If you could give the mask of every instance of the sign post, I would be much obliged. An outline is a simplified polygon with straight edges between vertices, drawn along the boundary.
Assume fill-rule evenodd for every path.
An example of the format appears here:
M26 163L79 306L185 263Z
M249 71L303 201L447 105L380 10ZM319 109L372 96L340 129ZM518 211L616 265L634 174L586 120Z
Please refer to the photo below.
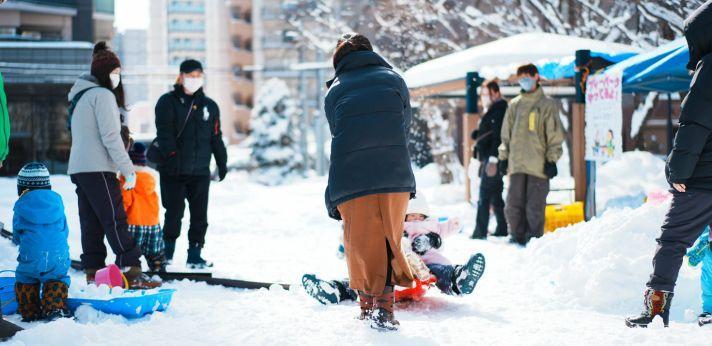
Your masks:
M462 135L463 141L463 164L465 172L466 192L466 201L471 203L471 181L469 175L469 164L472 158L472 148L473 142L471 134L478 126L480 116L478 106L478 95L477 91L483 80L477 72L468 72L466 75L466 87L465 96L466 106L465 113L463 117Z
M596 167L599 162L605 162L622 155L622 73L612 73L590 75L586 82L585 135L585 159L589 162L588 167L589 176L586 209L586 213L589 218L596 215L595 195Z

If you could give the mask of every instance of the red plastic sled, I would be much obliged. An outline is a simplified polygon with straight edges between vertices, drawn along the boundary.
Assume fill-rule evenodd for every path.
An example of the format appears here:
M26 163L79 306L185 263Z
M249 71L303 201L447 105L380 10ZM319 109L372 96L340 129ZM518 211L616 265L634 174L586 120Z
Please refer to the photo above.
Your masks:
M415 280L415 286L410 288L401 288L395 290L395 302L413 301L417 301L421 300L431 286L437 280L433 277L432 277L426 281Z

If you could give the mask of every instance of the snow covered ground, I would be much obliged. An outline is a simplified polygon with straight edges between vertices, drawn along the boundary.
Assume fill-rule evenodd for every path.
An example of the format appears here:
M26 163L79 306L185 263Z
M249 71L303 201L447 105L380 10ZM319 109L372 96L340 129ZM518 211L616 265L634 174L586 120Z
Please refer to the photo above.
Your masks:
M86 309L79 310L76 320L66 319L48 323L19 323L17 315L6 317L28 329L9 341L10 345L163 344L309 345L354 344L412 345L517 344L555 345L562 344L672 344L709 345L709 331L700 329L693 320L700 308L699 270L684 266L674 301L671 327L663 330L661 321L649 330L630 330L624 326L623 317L640 311L644 284L651 268L650 262L666 206L648 204L636 209L610 210L595 220L563 229L534 241L525 249L508 244L502 238L476 242L467 238L474 224L474 209L465 202L460 186L440 186L427 170L418 173L419 189L428 197L434 214L461 217L465 223L465 232L444 240L444 252L455 262L462 262L474 252L485 253L488 269L473 295L464 298L445 296L432 289L423 302L399 306L397 317L403 325L398 333L377 333L353 318L357 313L357 305L323 306L306 296L298 284L288 291L279 288L252 291L229 289L184 281L165 285L178 290L168 311L132 321ZM245 175L233 174L224 182L213 186L209 212L210 222L205 257L216 262L215 275L259 281L274 281L296 284L303 273L312 272L331 279L346 276L345 262L336 258L340 225L327 218L323 205L324 178L312 178L281 187L265 187L253 184ZM71 230L71 254L75 259L81 254L75 194L67 176L52 176L53 186L64 197ZM615 169L622 170L616 186L609 191L613 196L626 193L625 180L635 184L652 179L635 167L655 159L646 154L627 154ZM9 223L15 198L15 180L0 178L0 220ZM17 251L7 240L0 240L0 269L14 269ZM184 234L177 250L177 263L185 260L186 238ZM84 285L82 273L72 272L73 285Z

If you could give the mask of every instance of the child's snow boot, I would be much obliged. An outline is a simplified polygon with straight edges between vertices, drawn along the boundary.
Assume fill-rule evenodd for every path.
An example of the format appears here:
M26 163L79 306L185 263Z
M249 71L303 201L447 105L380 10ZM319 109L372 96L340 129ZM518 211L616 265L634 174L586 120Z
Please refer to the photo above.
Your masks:
M712 325L712 313L707 312L703 312L698 318L698 325L701 327L708 325Z
M22 322L30 322L42 319L42 312L40 304L40 284L25 284L16 282L15 286L15 290L18 306L18 311L22 317Z
M374 309L371 315L371 328L381 331L394 331L398 330L399 322L394 317L394 311L395 295L392 286L388 286L384 289L384 293L374 298Z
M661 316L665 327L668 327L671 301L674 294L671 292L663 291L659 291L648 288L644 294L644 305L643 310L640 315L626 318L625 322L627 326L631 328L638 327L647 327L653 320L655 316Z
M361 310L360 315L356 317L359 320L365 320L370 319L373 312L374 306L374 296L365 293L361 291L357 291L360 309Z
M127 270L123 272L127 280L130 289L151 289L159 287L163 284L160 280L155 280L143 273L140 266L132 266Z
M465 265L457 268L453 273L454 291L461 295L468 295L472 293L475 288L485 269L485 257L479 253L472 256Z
M70 317L72 315L67 305L68 293L68 285L63 282L57 281L49 281L43 284L41 306L42 304L42 312L44 319L52 321L59 318Z
M163 256L159 255L160 256L148 256L147 258L148 272L153 275L154 274L165 273L166 271L166 262Z
M194 269L203 269L213 267L213 263L207 261L201 257L202 246L198 244L191 244L188 249L188 253L187 264L189 268Z
M305 274L302 278L302 284L307 294L309 295L324 305L333 304L337 304L347 299L355 300L354 293L349 294L348 291L354 292L337 281L327 281L319 279L313 274Z
M176 242L175 240L165 240L164 238L164 240L165 248L164 246L165 259L167 263L168 264L172 263L173 258L175 250Z

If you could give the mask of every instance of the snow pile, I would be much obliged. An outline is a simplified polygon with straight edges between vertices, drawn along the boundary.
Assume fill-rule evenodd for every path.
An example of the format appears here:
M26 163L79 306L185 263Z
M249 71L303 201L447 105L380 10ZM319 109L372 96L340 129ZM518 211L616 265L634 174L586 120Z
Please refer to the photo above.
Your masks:
M252 158L256 169L253 175L253 180L266 185L282 185L286 180L299 174L303 164L303 159L296 140L297 128L294 123L299 111L287 85L283 80L275 79L270 79L263 85L258 96L258 102L252 113L251 125L253 130L251 137L252 145Z
M623 153L621 157L612 160L598 167L597 172L596 190L597 206L600 212L603 210L610 200L627 196L648 195L649 193L667 189L668 185L664 174L665 163L662 159L648 152L636 151Z
M656 240L666 211L669 206L668 202L656 205L649 203L638 209L613 210L606 213L603 217L558 230L532 242L520 255L521 273L524 287L530 287L547 300L563 306L581 307L603 313L618 314L630 314L642 308L642 294L652 268L651 262L656 246ZM672 319L685 320L684 312L688 309L700 311L700 294L699 271L684 264L676 287Z
M116 298L120 298L139 297L157 293L160 289L142 290L125 290L121 287L110 287L105 284L98 285L91 284L82 288L75 284L70 286L69 295L70 298L101 300L110 300Z

